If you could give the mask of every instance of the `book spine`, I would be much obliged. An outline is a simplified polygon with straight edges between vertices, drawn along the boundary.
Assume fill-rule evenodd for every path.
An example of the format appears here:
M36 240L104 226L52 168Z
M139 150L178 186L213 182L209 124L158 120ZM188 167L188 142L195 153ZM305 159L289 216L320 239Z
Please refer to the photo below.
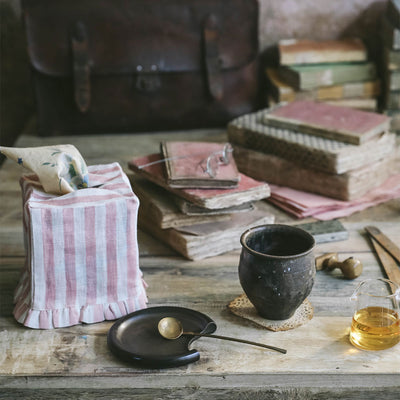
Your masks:
M323 50L315 50L301 51L294 53L289 54L281 53L280 60L280 65L293 65L316 64L324 63L341 62L350 62L365 61L366 57L365 52L361 50L346 51L338 52L332 51L328 48Z
M384 48L384 62L386 66L389 70L393 70L400 69L400 51L392 50L388 48Z
M388 76L387 74L388 82L388 88L391 92L392 91L400 90L400 70L396 70L392 71L388 71Z
M379 79L374 81L360 82L352 82L341 85L322 87L317 89L317 99L321 100L330 99L341 99L358 97L361 98L369 98L374 97L380 94L380 83Z
M325 41L299 40L282 40L278 43L279 57L281 65L296 65L341 62L358 62L367 60L367 54L366 47L360 39L354 39L332 40Z
M316 148L311 148L306 144L288 141L287 137L298 137L297 133L289 130L277 128L266 125L261 122L263 118L265 111L261 111L256 113L248 114L233 121L228 126L228 140L232 143L250 149L256 150L268 154L274 154L286 158L291 158L293 154L296 154L296 159L299 164L307 165L311 168L333 173L340 173L340 167L337 163L338 154L335 152L330 153ZM325 140L317 137L310 137L307 142Z
M327 86L339 84L343 84L355 81L365 81L373 79L376 77L376 71L375 64L370 63L360 65L344 64L341 66L321 68L321 70L317 71L304 70L298 67L299 79L299 88L304 90L316 88L320 86Z
M286 101L288 102L296 100L314 100L318 101L325 100L336 100L356 98L359 99L371 99L377 97L381 92L379 79L374 81L360 82L352 82L339 85L326 86L308 90L294 91L290 94L281 94L280 99L276 102L282 101Z
M400 91L392 91L388 93L387 100L387 108L392 109L400 109Z

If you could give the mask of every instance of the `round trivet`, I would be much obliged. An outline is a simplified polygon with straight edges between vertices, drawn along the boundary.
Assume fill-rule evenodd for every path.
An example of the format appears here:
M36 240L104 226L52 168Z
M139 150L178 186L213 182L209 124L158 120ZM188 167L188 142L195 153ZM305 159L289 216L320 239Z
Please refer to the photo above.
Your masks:
M306 298L304 301L298 308L295 313L291 318L284 320L271 320L261 317L256 310L245 294L242 294L229 303L228 307L232 313L236 315L251 321L261 326L273 331L283 331L293 329L306 323L313 317L313 308L310 302Z

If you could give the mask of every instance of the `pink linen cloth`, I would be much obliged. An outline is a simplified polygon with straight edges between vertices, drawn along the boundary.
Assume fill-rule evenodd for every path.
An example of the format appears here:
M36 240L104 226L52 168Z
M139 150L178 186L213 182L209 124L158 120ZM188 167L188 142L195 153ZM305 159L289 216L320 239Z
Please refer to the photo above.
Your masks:
M139 265L139 256L137 240L137 216L139 201L130 186L129 180L118 163L88 167L90 188L80 190L61 196L45 193L36 175L23 176L20 181L23 197L23 225L26 256L25 267L15 293L15 302L14 315L17 321L30 328L48 329L116 319L136 310L147 307L146 286Z
M277 185L270 184L271 190L270 202L299 218L312 217L321 220L328 220L348 216L356 212L392 199L400 198L400 174L396 174L387 179L383 184L372 190L360 198L353 201L342 201Z

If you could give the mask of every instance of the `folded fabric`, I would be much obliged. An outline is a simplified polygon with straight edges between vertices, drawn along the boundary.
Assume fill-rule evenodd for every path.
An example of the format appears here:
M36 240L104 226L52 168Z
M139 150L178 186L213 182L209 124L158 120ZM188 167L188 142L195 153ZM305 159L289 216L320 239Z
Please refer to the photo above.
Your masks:
M20 181L23 194L23 224L26 253L25 269L15 292L15 301L14 316L20 323L32 328L48 329L69 326L81 323L91 323L115 319L146 306L147 300L145 291L146 285L142 278L139 262L137 238L137 216L139 201L130 186L129 180L118 163L89 167L90 182L94 187L77 191L61 196L45 193L40 184L36 175L23 176Z
M28 169L36 174L45 192L57 194L64 194L72 192L79 189L88 187L88 172L86 164L79 151L72 145L63 145L24 148L4 147L0 146L0 152L20 165Z
M384 183L358 199L353 201L341 201L326 197L281 186L270 184L271 190L271 197L267 200L299 218L309 217L313 217L320 220L328 220L348 216L356 212L381 203L400 197L400 174L396 174L387 179Z

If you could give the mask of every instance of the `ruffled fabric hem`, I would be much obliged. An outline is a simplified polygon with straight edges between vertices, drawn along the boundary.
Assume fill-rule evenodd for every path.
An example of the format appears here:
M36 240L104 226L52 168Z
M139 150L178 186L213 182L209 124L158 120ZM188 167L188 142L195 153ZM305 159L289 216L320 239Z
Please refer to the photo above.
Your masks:
M38 310L32 309L26 300L30 298L30 293L23 299L16 303L13 314L16 320L20 323L28 327L36 329L49 329L66 327L86 323L88 324L101 322L107 320L114 320L124 316L130 313L147 307L148 301L145 290L146 284L142 279L142 285L136 288L138 292L135 297L120 301L102 304L91 304L80 307L67 307L59 309L45 310Z

